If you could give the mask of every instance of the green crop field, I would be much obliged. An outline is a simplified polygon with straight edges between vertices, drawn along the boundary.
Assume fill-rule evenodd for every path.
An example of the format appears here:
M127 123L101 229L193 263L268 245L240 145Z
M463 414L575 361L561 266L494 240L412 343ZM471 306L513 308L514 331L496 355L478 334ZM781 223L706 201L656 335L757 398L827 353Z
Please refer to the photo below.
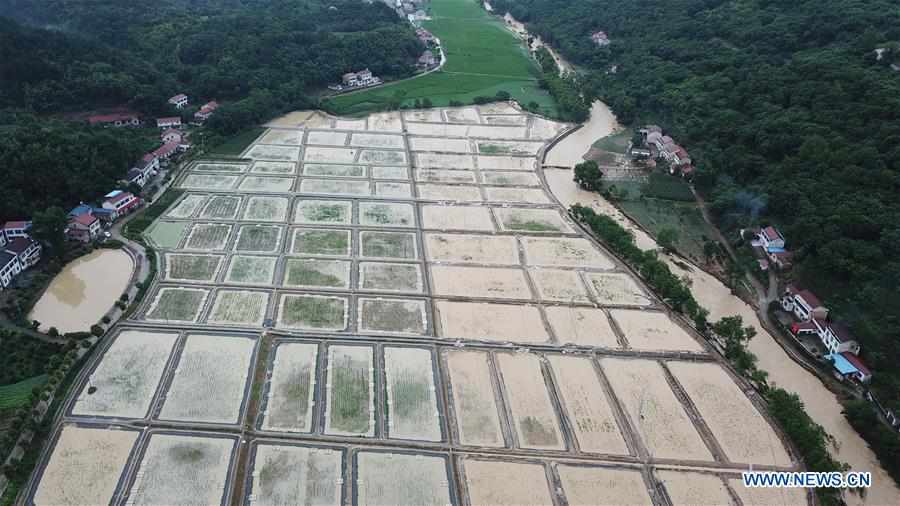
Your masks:
M519 39L503 26L503 22L487 13L481 6L471 0L431 0L431 21L424 22L424 27L440 39L447 58L445 66L440 70L426 75L373 89L339 96L329 100L329 108L339 114L362 115L372 111L389 109L399 104L410 105L417 99L429 98L435 106L446 106L452 100L470 104L476 96L492 97L499 91L505 91L521 103L538 102L542 112L551 116L556 114L556 106L549 94L538 87L538 68Z
M28 403L32 390L36 387L42 387L47 381L47 375L44 374L21 381L13 384L0 386L0 410L13 409L23 406Z

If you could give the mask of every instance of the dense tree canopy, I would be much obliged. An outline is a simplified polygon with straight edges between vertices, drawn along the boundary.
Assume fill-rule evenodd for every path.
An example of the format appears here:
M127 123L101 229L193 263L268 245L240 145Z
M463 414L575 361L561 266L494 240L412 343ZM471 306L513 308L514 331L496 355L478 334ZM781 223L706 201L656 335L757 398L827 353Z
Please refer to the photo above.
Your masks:
M658 123L689 150L699 169L695 182L706 195L721 227L728 232L743 226L772 222L779 224L796 256L796 275L823 298L835 316L848 321L862 343L864 356L876 370L873 385L881 399L900 412L900 305L896 302L900 275L900 74L890 66L900 56L900 11L888 0L839 0L784 2L761 0L493 0L495 11L508 10L585 71L586 92L607 102L625 123ZM607 31L611 44L600 48L590 38L592 31Z

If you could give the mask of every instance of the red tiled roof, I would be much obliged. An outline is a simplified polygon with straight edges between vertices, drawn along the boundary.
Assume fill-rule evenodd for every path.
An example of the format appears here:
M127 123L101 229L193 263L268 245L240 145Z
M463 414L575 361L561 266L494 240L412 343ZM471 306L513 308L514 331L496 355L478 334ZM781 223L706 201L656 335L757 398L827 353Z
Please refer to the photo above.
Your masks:
M854 339L849 329L844 325L840 323L834 322L830 322L828 325L832 332L840 343L841 342L853 341Z
M4 229L14 229L12 228L18 229L25 228L29 222L25 220L21 220L19 221L10 221L6 222L3 226Z
M203 105L200 110L201 113L208 113L213 111L217 109L219 105L215 100L213 100Z
M675 153L678 157L683 158L689 158L689 155L685 148L677 145L675 147Z
M801 298L812 308L821 307L822 305L820 301L813 293L808 290L802 290L795 295Z
M85 213L72 218L72 221L85 226L89 226L95 222L98 219L91 214Z
M779 232L772 226L768 226L762 231L766 238L770 240L773 240L782 238Z
M164 156L172 153L177 150L180 143L176 141L172 141L164 144L155 150L154 150L153 154L158 157Z
M182 118L178 117L163 117L162 118L158 118L156 119L158 126L159 124L168 123L180 123Z
M147 153L142 157L142 161L147 162L151 162L157 157L152 153Z
M182 137L182 132L176 129L170 128L162 132L161 137L163 138L171 134L174 134L180 137Z
M860 358L853 354L848 352L842 352L841 355L849 362L861 372L868 377L872 374L869 368L864 364Z
M95 115L88 118L89 123L93 125L99 123L109 123L117 121L130 121L137 116L132 113L113 113L115 114L99 115Z
M184 94L177 94L169 99L170 102L176 102L187 98L188 97Z
M123 192L111 198L107 199L107 201L114 204L120 201L133 196L131 193L127 192Z

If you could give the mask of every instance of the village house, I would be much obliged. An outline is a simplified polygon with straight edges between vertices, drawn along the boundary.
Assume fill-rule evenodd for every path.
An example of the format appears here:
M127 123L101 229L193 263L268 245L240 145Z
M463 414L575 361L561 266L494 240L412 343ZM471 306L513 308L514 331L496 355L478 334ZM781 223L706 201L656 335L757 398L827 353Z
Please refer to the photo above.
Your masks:
M436 40L435 39L434 36L427 30L423 28L416 28L416 36L423 44L428 45Z
M832 361L834 368L843 379L849 378L857 380L862 383L866 383L872 378L872 373L859 357L849 352L832 353L827 358Z
M808 290L799 290L795 287L789 285L781 299L781 303L782 307L785 311L793 313L799 321L804 322L814 319L826 319L828 314L828 310L813 293Z
M101 207L108 210L113 211L114 216L113 220L126 215L138 208L141 204L141 199L128 192L116 190L106 195Z
M42 247L39 242L29 237L18 237L11 241L4 247L4 251L16 255L23 270L37 264L41 257Z
M767 250L771 248L785 248L786 241L783 235L773 226L769 226L760 230L756 237L760 241L760 246Z
M148 153L143 156L136 166L131 168L126 175L126 182L137 184L142 189L147 183L156 173L160 166L159 158L153 153Z
M20 229L13 228L13 237L6 237L4 229L0 235L5 238L0 249L0 290L7 288L19 273L38 263L41 257L42 245L27 235L16 235ZM30 228L30 222L11 222L15 223L28 223Z
M163 131L161 135L161 139L163 143L175 142L180 143L182 142L183 138L181 131L174 129L168 129Z
M172 105L177 109L182 109L188 105L189 101L187 95L183 94L178 94L168 99L168 103Z
M87 243L97 238L101 231L101 221L91 212L87 212L70 218L68 226L65 231L66 235L69 239Z
M156 121L157 127L164 130L166 129L177 128L181 127L182 122L180 117L165 117L161 118L157 118Z
M21 266L16 255L9 253L4 250L0 250L0 290L5 289L10 285L15 277L22 271Z
M21 220L17 221L9 221L4 224L1 233L3 235L5 242L9 242L18 237L29 237L33 224L31 220Z
M205 104L194 114L195 120L202 122L206 120L215 112L220 105L214 100Z
M430 50L425 50L419 58L417 63L417 67L421 69L427 69L433 67L437 64L436 59L434 55Z
M114 113L116 114L99 115L89 116L88 121L91 126L96 126L98 125L106 127L113 126L111 127L139 126L140 122L137 115L132 113Z
M342 82L345 87L362 87L369 86L381 83L381 79L377 77L373 76L372 72L368 68L357 72L348 72L342 76Z
M591 34L591 39L597 46L602 47L608 46L610 43L607 33L603 31L598 31Z
M180 142L172 141L164 144L152 152L154 156L160 163L167 162L169 158L177 152L179 148Z

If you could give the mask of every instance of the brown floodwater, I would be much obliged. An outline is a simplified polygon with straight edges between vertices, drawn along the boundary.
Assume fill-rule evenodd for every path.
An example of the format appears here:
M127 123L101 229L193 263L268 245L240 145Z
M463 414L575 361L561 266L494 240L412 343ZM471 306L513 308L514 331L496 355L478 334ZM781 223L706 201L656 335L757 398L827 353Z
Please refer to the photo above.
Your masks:
M750 341L749 348L758 358L758 367L769 372L769 382L799 395L811 417L824 428L837 442L829 449L836 458L849 464L854 471L871 471L873 476L873 484L863 497L856 494L846 494L845 501L851 505L887 505L900 504L900 489L879 464L874 454L842 414L842 407L835 394L826 388L819 379L792 360L769 333L762 327L753 307L731 294L730 289L717 279L696 267L686 270L667 258L668 266L680 277L686 276L690 279L693 294L699 303L710 311L710 320L740 314L745 323L753 326L758 334ZM544 164L550 166L571 166L582 161L582 157L596 140L612 133L620 127L606 104L594 102L590 120L582 129L567 137L549 151ZM571 170L544 170L550 190L565 207L577 203L591 207L597 212L609 215L636 235L636 244L643 249L656 248L655 242L599 194L583 191L572 181Z
M130 256L121 250L99 249L70 263L56 276L28 316L30 320L38 320L44 330L55 327L62 333L69 332L86 331L101 319L126 289L134 268L134 264Z

